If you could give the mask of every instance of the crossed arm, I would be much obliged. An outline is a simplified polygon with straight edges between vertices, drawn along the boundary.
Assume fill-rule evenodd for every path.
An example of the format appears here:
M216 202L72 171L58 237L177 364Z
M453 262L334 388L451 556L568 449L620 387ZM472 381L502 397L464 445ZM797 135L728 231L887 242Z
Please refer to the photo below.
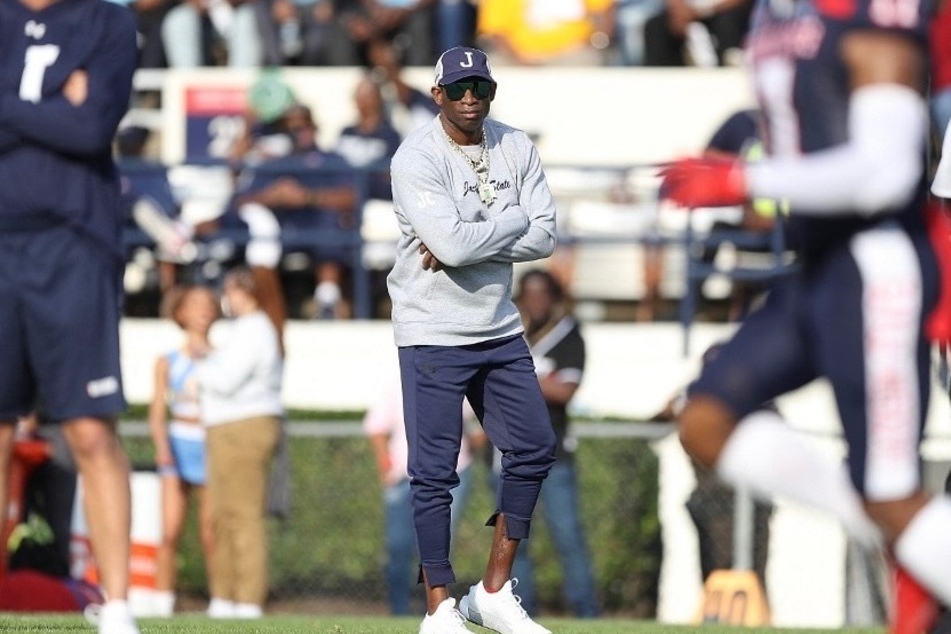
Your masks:
M109 150L116 129L128 106L137 58L134 28L124 29L116 28L94 48L89 58L67 76L58 92L43 96L36 102L11 93L0 95L0 152L8 151L22 142L35 143L63 153L79 155L95 155Z
M477 222L465 222L459 217L454 200L436 174L436 167L427 161L395 160L392 167L395 199L399 210L418 236L423 269L437 270L443 266L458 267L486 261L514 262L538 259L549 256L555 247L554 204L543 176L537 154L533 152L519 196L519 204L508 207L493 217Z

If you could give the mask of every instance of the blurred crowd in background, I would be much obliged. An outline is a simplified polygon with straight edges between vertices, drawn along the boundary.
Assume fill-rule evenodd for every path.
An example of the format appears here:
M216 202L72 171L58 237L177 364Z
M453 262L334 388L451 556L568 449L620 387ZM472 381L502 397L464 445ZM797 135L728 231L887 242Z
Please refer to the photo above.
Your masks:
M635 68L649 66L729 66L742 64L742 44L749 25L751 0L139 0L127 3L137 15L140 33L140 68L249 68L257 71L235 139L214 165L163 165L157 160L155 128L128 125L119 132L116 145L128 206L127 315L149 317L157 315L162 294L177 283L219 283L227 268L246 261L246 245L272 243L268 259L280 271L290 319L386 318L390 312L385 286L397 232L393 218L388 163L403 137L437 112L427 86L405 80L404 67L431 67L440 51L459 44L483 47L494 65ZM364 69L351 98L354 118L332 142L320 142L320 105L301 99L281 77L282 68L346 67ZM644 321L675 318L677 309L663 302L664 277L672 268L655 228L634 240L644 250L638 274L644 293L625 317ZM932 24L932 106L937 149L951 112L951 2L940 2ZM764 214L737 213L712 228L751 230L763 244L745 250L770 254L770 221L752 227L747 220ZM570 292L577 272L576 252L567 241L547 265ZM747 288L718 291L706 283L700 296L705 299L725 299L724 319L739 317ZM734 133L727 152L746 153L756 121ZM705 246L703 265L732 257L733 250ZM611 203L633 204L632 193L619 188L604 195ZM713 135L708 150L716 150L722 139ZM680 227L663 240L680 240Z
M177 283L217 283L228 267L245 260L244 247L254 232L281 244L278 260L291 318L386 317L389 308L383 282L393 253L386 240L394 238L388 163L403 136L437 112L427 86L411 86L402 78L404 66L431 67L440 52L454 45L475 45L487 51L494 65L545 66L660 66L737 64L753 0L529 0L514 2L504 0L139 0L127 3L137 16L140 34L140 69L218 67L265 69L251 88L242 132L219 166L166 166L154 161L156 142L148 128L130 124L119 131L117 149L129 211L128 315L155 316L161 295ZM366 72L352 97L356 116L331 148L318 145L318 123L309 103L305 105L280 78L279 68L337 66L364 68ZM367 232L383 239L366 245Z
M494 63L540 65L564 64L641 65L656 66L736 64L748 24L753 0L115 0L129 4L137 14L142 41L142 68L189 68L211 65L238 67L299 65L304 66L355 66L369 63L373 43L381 40L391 43L405 65L431 66L440 52L456 45L478 46L489 52Z

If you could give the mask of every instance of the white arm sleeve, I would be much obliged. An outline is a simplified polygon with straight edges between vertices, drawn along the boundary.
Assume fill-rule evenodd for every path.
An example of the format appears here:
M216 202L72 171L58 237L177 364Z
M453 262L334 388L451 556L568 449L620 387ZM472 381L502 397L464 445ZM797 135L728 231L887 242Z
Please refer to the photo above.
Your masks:
M747 166L747 177L750 196L786 200L796 213L821 216L857 212L867 216L900 206L912 197L921 176L928 123L927 108L923 97L910 87L894 84L873 84L857 89L852 93L849 106L849 141L829 149L796 157L775 157Z
M934 195L943 198L951 198L951 122L949 122L947 129L944 134L944 138L941 156L932 184L931 190Z

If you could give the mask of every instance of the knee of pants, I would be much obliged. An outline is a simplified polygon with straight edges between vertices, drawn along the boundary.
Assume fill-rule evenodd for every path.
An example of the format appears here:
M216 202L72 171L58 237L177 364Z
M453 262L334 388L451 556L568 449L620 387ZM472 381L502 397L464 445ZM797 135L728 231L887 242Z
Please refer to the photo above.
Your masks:
M544 438L535 448L527 451L513 451L503 455L502 469L509 475L524 480L532 480L545 479L555 461L555 453L556 441L553 433Z
M451 504L452 498L451 490L459 485L459 478L457 474L453 473L450 477L445 478L441 478L414 476L411 481L411 490L413 499L418 502L439 499Z

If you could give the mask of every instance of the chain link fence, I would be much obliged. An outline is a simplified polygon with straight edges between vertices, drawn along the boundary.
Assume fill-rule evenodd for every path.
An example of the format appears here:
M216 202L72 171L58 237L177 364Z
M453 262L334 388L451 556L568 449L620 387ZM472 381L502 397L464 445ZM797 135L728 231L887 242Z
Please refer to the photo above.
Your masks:
M857 626L881 625L888 612L887 567L883 561L849 545L844 551L834 543L842 541L831 526L818 532L812 520L777 500L777 508L758 504L723 485L712 474L691 470L669 424L584 421L574 425L580 511L594 570L596 591L603 615L650 619L698 618L702 598L704 619L713 587L702 597L698 594L700 578L730 568L755 571L784 623L799 622L803 615L788 610L799 601L803 579L811 578L826 590L811 600L823 602L826 620L841 618L844 623ZM269 520L269 610L276 612L383 614L388 612L383 497L375 461L359 420L328 422L293 422L288 424L288 451L291 487L289 515ZM453 558L459 589L476 582L482 575L493 531L483 525L494 510L493 476L488 461L474 461L471 493L455 535ZM534 563L537 606L543 615L569 615L563 572L540 505L527 546ZM180 610L203 610L207 599L207 583L193 504L178 555L178 588ZM137 473L154 471L154 451L145 423L122 423L122 436ZM925 462L928 489L943 489L948 462L931 460ZM416 585L414 612L424 607L422 588ZM812 576L807 559L825 569L821 579ZM137 494L159 495L157 487L136 487ZM828 580L843 573L841 590ZM840 617L829 611L838 604L843 608ZM411 584L416 570L407 569L407 582ZM825 552L825 559L815 560L813 552ZM800 539L800 529L813 538ZM158 497L145 503L159 505Z
M291 474L291 508L288 518L270 520L270 604L303 610L346 602L353 609L386 612L385 562L383 505L375 462L358 421L348 422L299 422L288 425ZM662 551L658 510L658 458L649 445L652 437L667 433L666 425L578 424L580 438L576 455L581 513L592 556L599 599L604 613L647 618L655 616ZM453 561L460 588L479 581L493 532L483 524L495 508L489 466L477 460L471 494L454 540ZM545 613L569 613L562 592L562 575L556 552L546 532L543 516L535 519L531 544L539 606ZM180 550L178 592L186 601L207 599L205 571L192 507ZM123 424L124 443L137 470L150 470L154 460L153 449L144 424ZM419 607L423 608L421 588L417 588Z

